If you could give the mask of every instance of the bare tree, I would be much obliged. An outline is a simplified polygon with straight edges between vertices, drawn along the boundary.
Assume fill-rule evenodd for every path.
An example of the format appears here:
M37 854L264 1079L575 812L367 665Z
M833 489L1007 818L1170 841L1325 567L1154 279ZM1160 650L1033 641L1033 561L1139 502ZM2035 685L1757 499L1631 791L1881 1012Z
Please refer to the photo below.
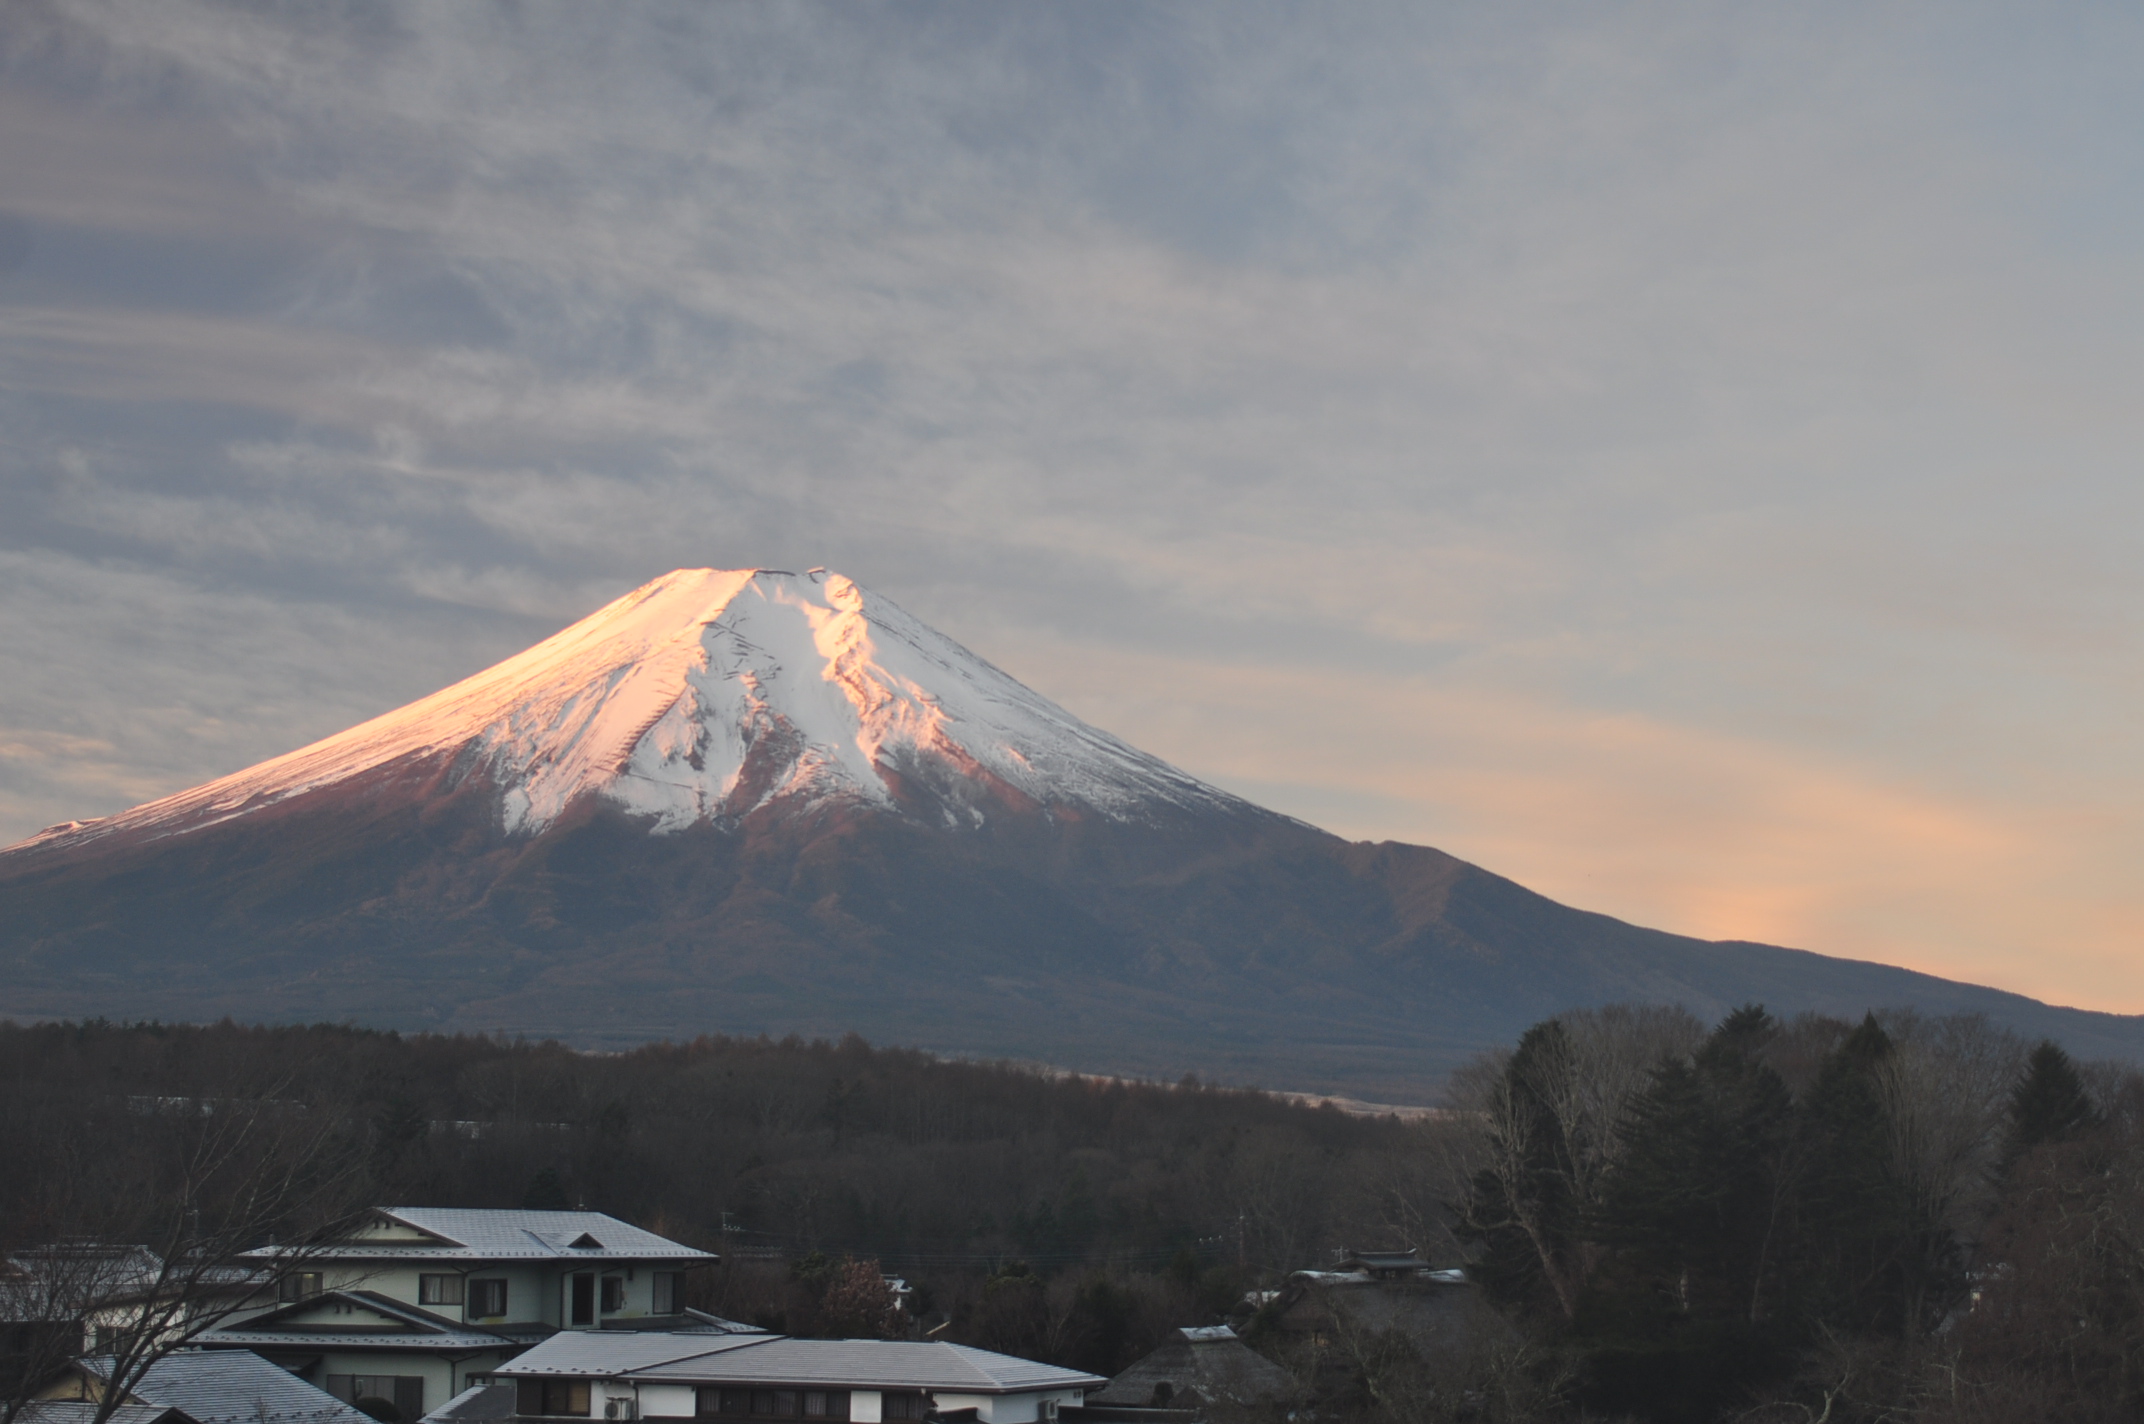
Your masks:
M45 1326L23 1336L0 1396L0 1424L12 1424L24 1404L84 1351L94 1357L94 1424L106 1424L158 1361L226 1321L276 1301L283 1283L315 1263L359 1207L366 1178L362 1136L345 1114L270 1092L242 1097L158 1099L128 1103L123 1111L162 1118L153 1151L100 1152L108 1142L89 1130L44 1143L36 1169L45 1209L12 1227L18 1237L1 1293L8 1316ZM265 1251L281 1233L297 1243Z
M1613 1006L1567 1013L1532 1030L1518 1052L1481 1059L1453 1077L1453 1102L1473 1130L1431 1139L1452 1154L1445 1169L1466 1229L1479 1239L1516 1232L1530 1244L1543 1279L1565 1319L1575 1316L1580 1290L1600 1261L1600 1248L1576 1236L1574 1228L1598 1206L1606 1177L1616 1163L1623 1115L1661 1061L1687 1053L1704 1037L1704 1025L1680 1007Z

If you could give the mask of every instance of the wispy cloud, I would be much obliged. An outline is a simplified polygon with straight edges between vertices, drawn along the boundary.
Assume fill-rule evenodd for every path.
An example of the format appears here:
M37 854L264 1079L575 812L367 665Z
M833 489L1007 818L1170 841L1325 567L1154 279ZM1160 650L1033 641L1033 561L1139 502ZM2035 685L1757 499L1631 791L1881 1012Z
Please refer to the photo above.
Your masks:
M2144 288L2136 268L2144 21L2098 8L1830 6L1772 15L1687 5L1358 6L1339 18L1283 6L379 6L351 12L52 0L0 18L0 724L74 731L70 702L126 707L149 669L212 734L99 712L88 735L161 791L258 758L427 690L670 566L823 563L845 568L1131 739L1346 830L1437 842L1574 901L1696 932L1776 938L2144 1009L2144 972L2106 959L2128 931L2144 740L2133 726L2144 576L2132 554ZM82 753L83 775L0 769L16 827L111 809L125 794Z

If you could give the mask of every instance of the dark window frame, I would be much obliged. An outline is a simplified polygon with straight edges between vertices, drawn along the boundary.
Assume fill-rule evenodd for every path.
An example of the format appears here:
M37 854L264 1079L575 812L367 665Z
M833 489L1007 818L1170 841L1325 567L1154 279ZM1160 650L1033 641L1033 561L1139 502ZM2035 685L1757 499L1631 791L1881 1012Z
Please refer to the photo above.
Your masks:
M419 1277L418 1304L423 1305L463 1305L465 1298L465 1277L458 1273L443 1274L433 1273L422 1273Z
M561 1378L522 1378L517 1380L516 1413L525 1417L587 1418L591 1416L593 1393L589 1379Z
M508 1314L510 1295L507 1281L504 1277L470 1278L465 1286L467 1304L464 1313L471 1319L502 1318Z
M566 1292L568 1321L569 1326L585 1326L596 1324L596 1275L592 1272L575 1272L568 1275Z
M810 1421L814 1424L845 1424L852 1418L852 1391L796 1386L764 1386L757 1385L701 1386L696 1389L695 1410L696 1418L734 1420ZM804 1412L815 1396L823 1403L823 1413Z

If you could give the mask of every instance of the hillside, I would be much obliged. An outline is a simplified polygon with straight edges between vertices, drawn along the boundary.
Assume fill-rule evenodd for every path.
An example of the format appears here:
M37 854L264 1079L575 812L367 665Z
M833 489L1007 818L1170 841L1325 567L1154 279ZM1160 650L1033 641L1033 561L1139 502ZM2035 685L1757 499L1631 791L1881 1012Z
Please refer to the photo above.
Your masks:
M1424 1100L1454 1063L1565 1007L1633 1000L1681 1001L1708 1018L1742 1001L1852 1015L1873 1004L1978 1012L2091 1057L2144 1057L2144 1020L2072 1010L1901 970L1769 946L1696 941L1573 909L1430 848L1349 842L1216 791L1094 729L840 576L687 571L659 581L500 667L329 741L106 821L62 827L0 853L0 1014L348 1021L403 1028L507 1030L608 1046L709 1032L839 1034L1107 1072L1207 1075L1276 1087L1336 1089L1383 1101Z

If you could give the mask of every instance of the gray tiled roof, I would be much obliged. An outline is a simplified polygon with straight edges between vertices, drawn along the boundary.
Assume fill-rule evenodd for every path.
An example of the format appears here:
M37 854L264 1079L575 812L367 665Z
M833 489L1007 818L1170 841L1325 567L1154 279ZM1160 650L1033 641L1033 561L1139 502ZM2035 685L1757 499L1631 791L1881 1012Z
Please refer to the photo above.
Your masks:
M99 1406L95 1401L56 1400L52 1401L31 1401L24 1404L16 1416L18 1424L92 1424ZM166 1406L124 1404L116 1408L108 1424L195 1424L184 1412Z
M383 1208L381 1215L439 1239L436 1244L386 1241L358 1241L326 1248L325 1254L335 1259L420 1259L486 1261L523 1260L674 1260L682 1263L711 1262L717 1258L599 1212L411 1207ZM588 1238L597 1245L577 1247L571 1243Z
M562 1331L552 1335L494 1372L501 1375L613 1377L669 1363L760 1345L779 1337L767 1335L725 1335L701 1331L661 1332Z
M201 1424L372 1424L365 1415L259 1356L243 1350L195 1351L176 1351L153 1364L128 1393L145 1404L176 1407ZM108 1376L112 1365L108 1357L84 1359L83 1366L101 1379Z
M512 1347L517 1342L449 1320L374 1291L330 1291L267 1313L203 1332L196 1340L203 1347L284 1348L333 1346L338 1349L436 1350L458 1352ZM288 1318L338 1300L348 1301L367 1311L401 1323L401 1328L386 1326L371 1331L292 1321Z
M1172 1400L1194 1394L1208 1403L1226 1400L1242 1406L1283 1393L1290 1381L1283 1369L1252 1350L1225 1327L1181 1328L1175 1336L1116 1376L1105 1389L1086 1396L1087 1405L1149 1406L1154 1403L1157 1385L1168 1383Z
M980 1393L1052 1388L1089 1388L1105 1383L1100 1377L961 1345L939 1342L852 1340L801 1340L777 1338L755 1347L706 1360L690 1360L633 1373L639 1378L677 1381L704 1378L709 1382L791 1383L868 1388L925 1389Z
M483 1424L510 1419L516 1414L517 1392L512 1384L473 1385L424 1416L420 1424Z
M570 1375L674 1383L768 1383L875 1389L918 1389L990 1394L1042 1389L1082 1389L1103 1385L1100 1377L964 1346L940 1342L800 1340L771 1336L719 1337L653 1334L626 1336L600 1332L566 1332L547 1341L498 1370L499 1375Z

